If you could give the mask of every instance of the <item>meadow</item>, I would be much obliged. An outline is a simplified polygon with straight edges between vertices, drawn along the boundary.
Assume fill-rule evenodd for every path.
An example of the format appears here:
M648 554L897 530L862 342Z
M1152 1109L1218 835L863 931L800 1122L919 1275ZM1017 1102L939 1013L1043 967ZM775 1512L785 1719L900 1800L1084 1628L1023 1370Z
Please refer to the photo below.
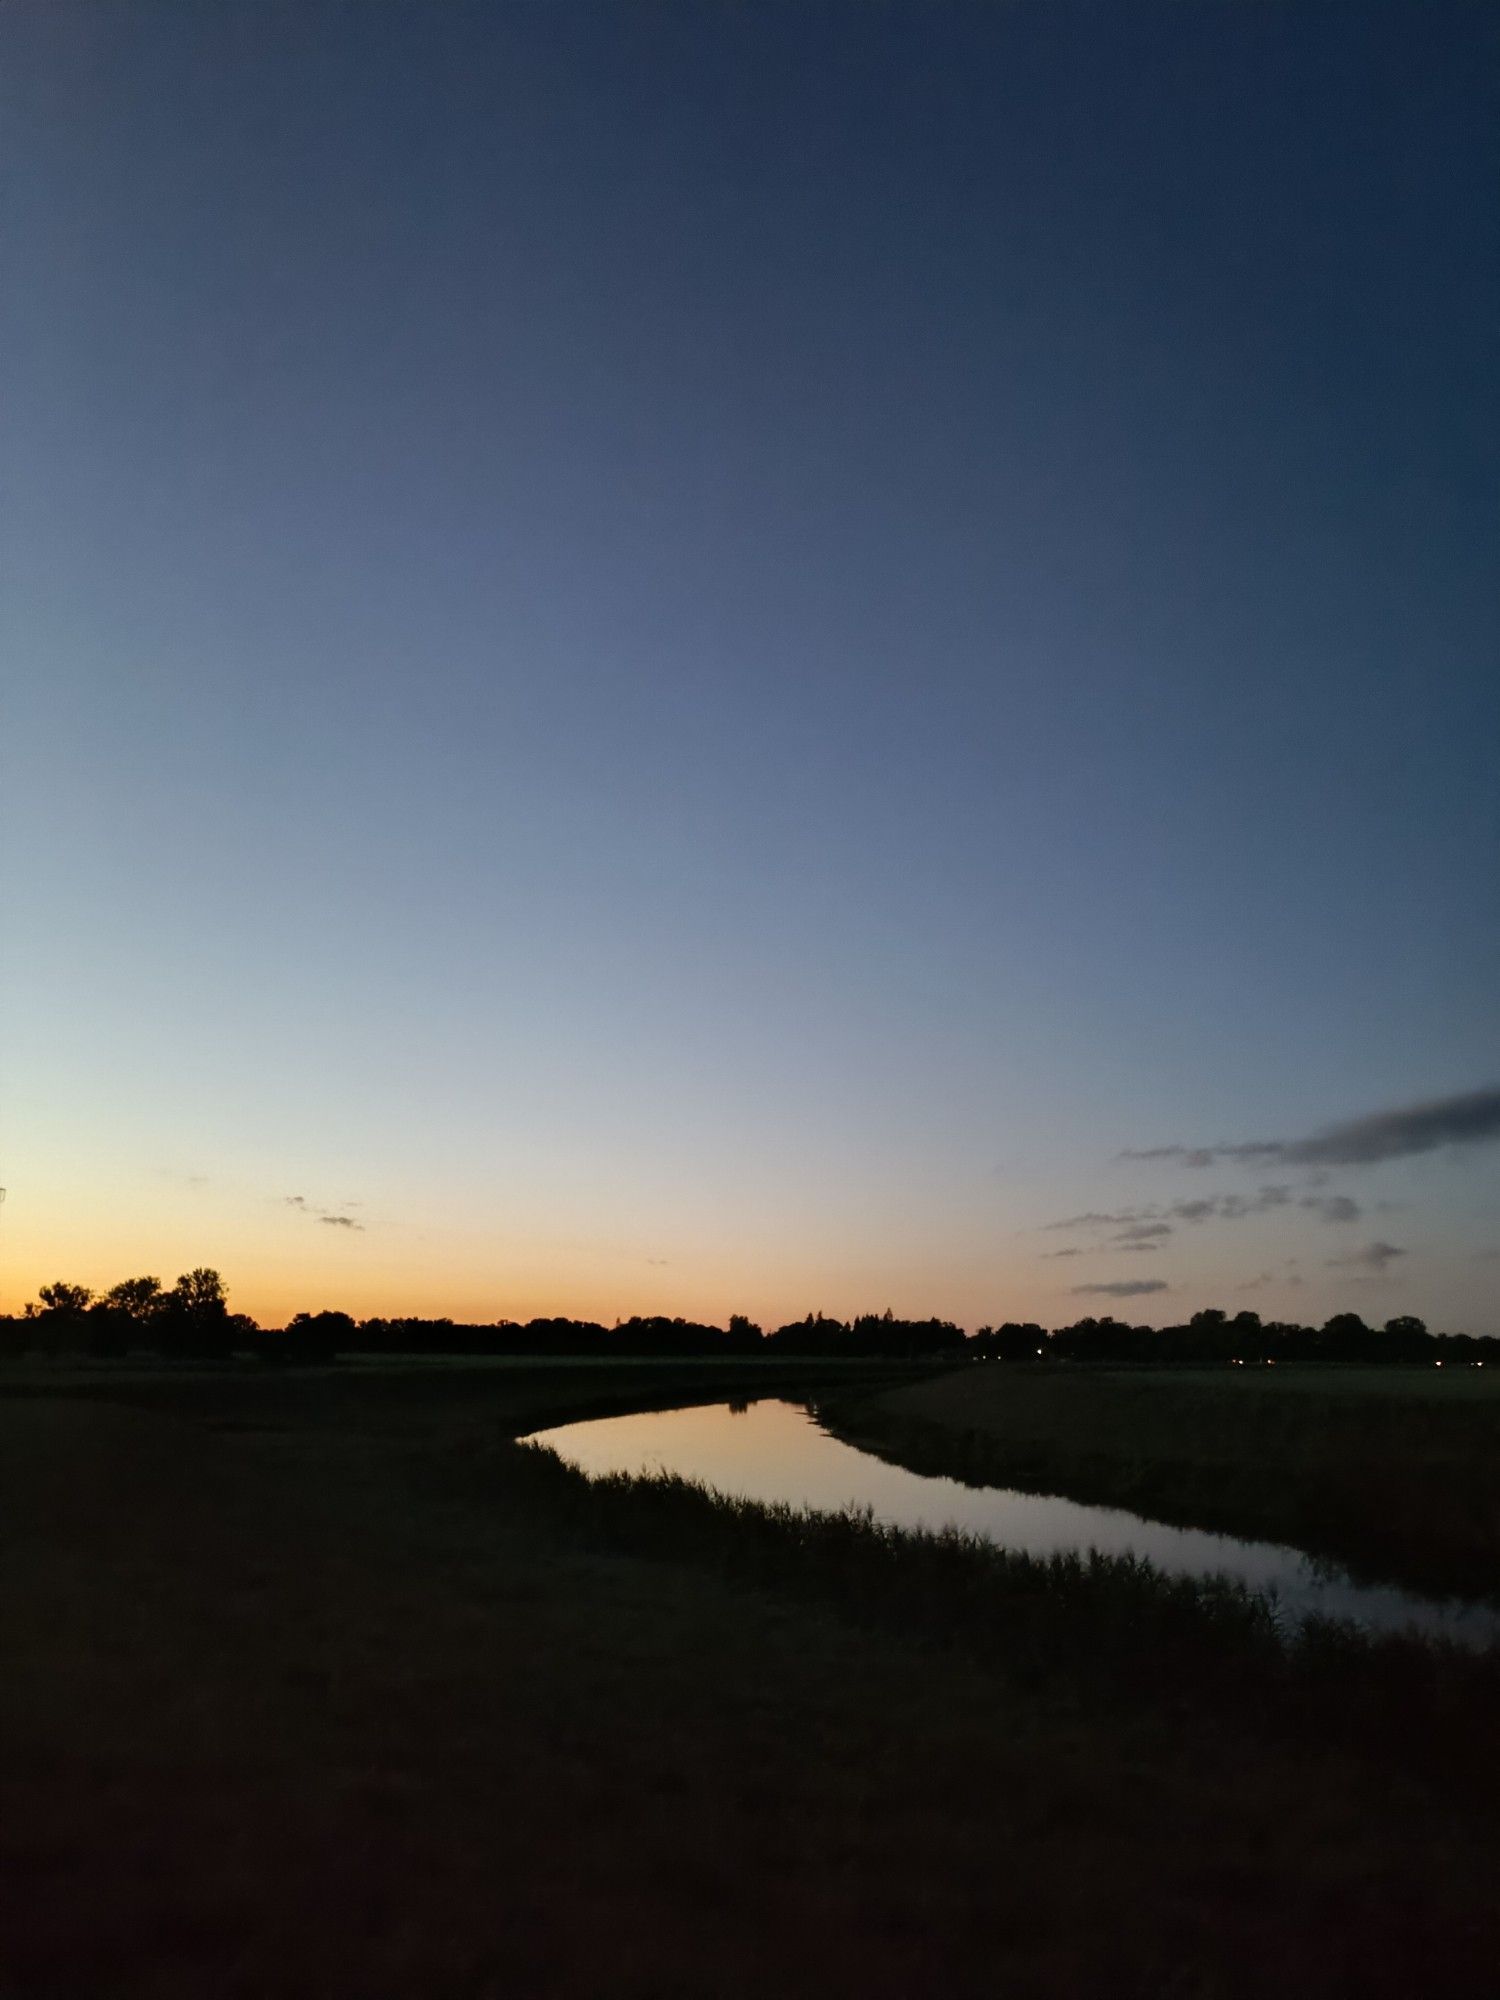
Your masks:
M956 1391L987 1369L918 1382L909 1371L727 1363L156 1373L18 1381L0 1397L0 1580L8 1613L0 1728L0 1992L18 1995L566 1995L953 1994L1242 1996L1491 1992L1500 1939L1493 1894L1500 1671L1494 1658L1325 1630L1285 1647L1254 1600L1118 1563L1034 1563L960 1541L724 1502L679 1482L588 1481L515 1435L577 1415L767 1391L837 1403L842 1421Z
M1433 1595L1491 1596L1500 1591L1500 1371L1468 1367L1129 1369L992 1364L897 1387L875 1398L829 1399L822 1413L839 1435L915 1470L1122 1507L1168 1522L1289 1544L1345 1566L1361 1580L1393 1582Z

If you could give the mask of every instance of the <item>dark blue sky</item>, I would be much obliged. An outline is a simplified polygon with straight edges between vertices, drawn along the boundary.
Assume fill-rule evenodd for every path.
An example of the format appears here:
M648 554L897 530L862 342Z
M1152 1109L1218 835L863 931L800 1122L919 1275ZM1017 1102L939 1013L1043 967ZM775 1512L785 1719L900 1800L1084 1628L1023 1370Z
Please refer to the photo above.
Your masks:
M12 1003L14 1284L95 1239L220 1261L249 1304L696 1311L897 1308L1068 1318L1078 1306L1031 1232L1054 1215L1172 1197L1111 1162L1123 1147L1273 1138L1495 1081L1500 963L1497 612L1498 17L1482 6L252 6L16 7L7 17L7 678L18 961L44 980ZM1491 1152L1365 1170L1352 1236L1274 1211L1151 1253L1158 1319L1263 1282L1267 1307L1312 1316L1349 1300L1354 1250L1394 1240L1367 1307L1491 1321L1500 1202ZM364 1217L362 1230L310 1230L286 1192Z

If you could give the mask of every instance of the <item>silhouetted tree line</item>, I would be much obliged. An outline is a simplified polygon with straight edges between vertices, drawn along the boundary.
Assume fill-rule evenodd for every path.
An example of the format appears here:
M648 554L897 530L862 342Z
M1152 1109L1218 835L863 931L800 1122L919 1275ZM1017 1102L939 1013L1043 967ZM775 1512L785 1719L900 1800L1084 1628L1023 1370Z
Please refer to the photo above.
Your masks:
M27 1305L21 1315L0 1320L0 1353L81 1353L101 1357L122 1357L130 1352L148 1351L172 1358L223 1358L259 1338L259 1329L245 1314L230 1314L220 1273L202 1266L180 1276L168 1291L155 1276L129 1278L97 1297L88 1287L61 1281L42 1287L37 1301Z
M369 1319L357 1326L350 1320L340 1346L351 1352L406 1354L623 1356L694 1356L756 1353L762 1347L762 1330L742 1315L733 1315L727 1329L668 1316L635 1317L612 1326L560 1317L537 1318L525 1323L504 1320L489 1324L465 1324L446 1319ZM348 1318L344 1315L319 1315L319 1320ZM287 1333L295 1333L299 1322L293 1321Z
M765 1338L764 1346L772 1351L792 1355L909 1358L963 1356L967 1343L963 1330L953 1322L939 1319L915 1320L897 1319L888 1308L883 1314L864 1314L847 1323L826 1317L820 1312L780 1327Z
M1306 1362L1371 1364L1493 1361L1500 1366L1500 1340L1463 1334L1431 1334L1422 1319L1403 1314L1373 1328L1355 1313L1338 1313L1319 1327L1265 1320L1251 1310L1231 1316L1213 1307L1194 1314L1187 1323L1160 1328L1134 1326L1109 1317L1088 1317L1048 1334L1039 1325L1010 1323L980 1330L968 1345L978 1358L1011 1361L1181 1364Z
M1491 1362L1500 1367L1500 1339L1430 1333L1421 1319L1403 1314L1376 1329L1354 1313L1338 1313L1318 1328L1207 1308L1183 1324L1158 1329L1093 1315L1051 1332L1034 1323L1009 1322L968 1335L951 1320L898 1318L889 1310L841 1321L816 1312L767 1332L743 1315L732 1315L726 1328L667 1316L634 1317L611 1326L566 1318L537 1318L528 1322L460 1323L447 1318L355 1318L341 1311L300 1312L283 1329L262 1329L246 1315L230 1312L219 1273L202 1267L183 1274L169 1290L154 1276L125 1279L97 1297L88 1287L62 1282L47 1285L21 1315L0 1319L0 1356L30 1353L121 1358L136 1352L183 1359L221 1359L245 1353L273 1366L332 1362L340 1354L477 1356L698 1357L764 1355L944 1360L1046 1365L1059 1363L1190 1364Z

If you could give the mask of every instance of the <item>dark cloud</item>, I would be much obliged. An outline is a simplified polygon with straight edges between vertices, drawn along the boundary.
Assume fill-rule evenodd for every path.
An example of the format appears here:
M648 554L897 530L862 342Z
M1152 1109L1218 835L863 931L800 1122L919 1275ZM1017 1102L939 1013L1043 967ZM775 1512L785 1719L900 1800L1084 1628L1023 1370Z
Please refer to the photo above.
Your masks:
M1338 1224L1349 1223L1359 1220L1363 1212L1361 1205L1345 1195L1305 1196L1300 1199L1300 1206L1320 1215L1324 1221Z
M1072 1295L1096 1295L1123 1298L1158 1293L1169 1289L1167 1281L1159 1279L1127 1280L1077 1285L1071 1288Z
M317 1219L323 1225L347 1230L362 1231L365 1225L347 1214L327 1213L320 1215Z
M1055 1251L1043 1253L1044 1257L1049 1260L1069 1258L1075 1257L1081 1254L1080 1250L1075 1247L1067 1247Z
M1361 1166L1446 1148L1500 1140L1500 1085L1380 1112L1332 1125L1306 1138L1217 1144L1210 1147L1165 1146L1124 1151L1119 1157L1137 1160L1174 1160L1186 1165L1205 1166L1223 1160L1310 1167Z
M1158 1221L1143 1221L1130 1224L1118 1231L1112 1240L1115 1244L1151 1245L1158 1239L1169 1237L1173 1232L1170 1223Z
M1423 1153L1450 1146L1474 1144L1500 1139L1500 1087L1493 1087L1379 1113L1331 1127L1288 1148L1286 1156L1302 1165L1359 1165Z
M1328 1260L1331 1267L1361 1268L1382 1274L1391 1262L1409 1253L1402 1248L1381 1240L1376 1240L1350 1255Z
M1127 1254L1154 1253L1161 1249L1161 1243L1154 1241L1113 1241L1104 1247L1111 1254Z
M288 1195L283 1198L286 1205L299 1209L305 1210L308 1206L305 1197L300 1195Z

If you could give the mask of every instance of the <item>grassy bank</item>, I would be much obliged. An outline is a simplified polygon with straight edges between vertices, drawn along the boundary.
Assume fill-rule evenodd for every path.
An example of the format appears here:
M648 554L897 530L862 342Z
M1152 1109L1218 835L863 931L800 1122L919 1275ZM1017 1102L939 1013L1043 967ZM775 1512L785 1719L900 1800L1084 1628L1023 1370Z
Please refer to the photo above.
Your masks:
M1490 1887L1499 1844L1486 1781L1496 1703L1484 1664L1421 1648L1318 1646L1283 1657L1254 1606L1115 1567L1025 1564L967 1546L721 1503L676 1482L590 1484L509 1434L601 1408L733 1392L699 1368L628 1379L572 1369L421 1376L187 1380L0 1401L0 1571L7 1635L0 1719L0 1992L35 1994L698 1995L1164 1995L1488 1993L1500 1942Z
M1500 1374L1492 1371L1239 1369L1176 1371L1040 1368L994 1365L891 1388L873 1397L834 1392L821 1411L838 1434L914 1470L1122 1507L1166 1521L1291 1544L1345 1565L1360 1579L1390 1581L1433 1594L1500 1595Z

